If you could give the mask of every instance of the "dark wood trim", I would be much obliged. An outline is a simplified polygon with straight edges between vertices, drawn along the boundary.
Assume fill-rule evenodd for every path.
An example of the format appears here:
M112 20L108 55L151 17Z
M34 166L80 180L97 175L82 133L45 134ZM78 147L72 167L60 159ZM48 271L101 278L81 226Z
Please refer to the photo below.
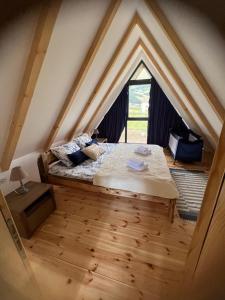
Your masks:
M144 61L142 60L141 60L133 72L128 81L133 81L131 79L134 75L138 69L141 64L145 67L151 76L152 78L152 75L149 69L146 65Z
M149 116L147 117L129 117L129 86L136 85L140 85L151 84L151 79L133 80L129 79L127 83L128 91L128 108L127 113L125 126L124 131L125 129L125 143L127 143L127 134L128 136L127 129L128 129L127 125L128 121L147 121L149 120ZM149 70L143 61L141 61L135 69L135 70L130 78L132 78L135 73L141 64L143 64L151 76L152 76ZM147 144L147 139L146 142Z
M127 121L148 121L148 117L128 117Z
M129 85L138 85L151 84L151 79L141 79L137 80L129 80Z

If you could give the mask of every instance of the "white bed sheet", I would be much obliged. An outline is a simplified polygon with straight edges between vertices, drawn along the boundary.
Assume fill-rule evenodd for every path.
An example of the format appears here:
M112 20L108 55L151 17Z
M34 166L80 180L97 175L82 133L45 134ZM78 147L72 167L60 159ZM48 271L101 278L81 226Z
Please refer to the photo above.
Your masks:
M151 150L151 154L147 156L142 156L135 153L135 149L141 145L135 144L118 144L116 148L108 155L95 175L93 183L96 185L111 188L125 190L137 193L141 193L164 198L175 199L179 197L179 194L174 181L170 173L164 153L163 148L156 145L145 145ZM143 159L148 165L148 169L141 171L137 171L133 170L127 166L128 159Z

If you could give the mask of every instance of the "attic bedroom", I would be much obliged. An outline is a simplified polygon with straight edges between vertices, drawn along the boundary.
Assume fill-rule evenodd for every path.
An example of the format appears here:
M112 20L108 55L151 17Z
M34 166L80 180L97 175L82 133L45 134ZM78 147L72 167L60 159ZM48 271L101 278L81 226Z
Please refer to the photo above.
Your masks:
M4 300L76 300L121 300L125 299L170 300L198 300L225 299L224 283L225 279L224 245L225 187L224 182L225 160L225 102L224 98L225 54L225 1L129 0L54 0L34 1L12 0L0 2L0 87L1 91L0 118L0 298Z

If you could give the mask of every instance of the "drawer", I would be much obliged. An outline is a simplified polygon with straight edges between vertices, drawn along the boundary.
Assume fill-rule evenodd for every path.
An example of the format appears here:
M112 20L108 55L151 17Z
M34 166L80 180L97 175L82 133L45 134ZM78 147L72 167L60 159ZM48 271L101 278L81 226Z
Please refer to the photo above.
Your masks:
M49 195L45 195L45 197L42 197L42 201L35 204L38 204L34 206L31 207L33 208L25 212L26 216L26 221L29 232L31 233L46 219L55 208L55 204L53 200Z

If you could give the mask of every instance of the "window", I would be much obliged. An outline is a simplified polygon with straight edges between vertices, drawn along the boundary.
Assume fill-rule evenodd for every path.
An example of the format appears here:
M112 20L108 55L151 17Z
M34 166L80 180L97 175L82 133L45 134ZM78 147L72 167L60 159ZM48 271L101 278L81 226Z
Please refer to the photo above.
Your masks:
M135 71L128 83L128 108L127 121L123 132L120 139L120 142L131 143L147 143L148 120L149 116L148 117L149 99L151 83L151 75L146 66L141 62Z

